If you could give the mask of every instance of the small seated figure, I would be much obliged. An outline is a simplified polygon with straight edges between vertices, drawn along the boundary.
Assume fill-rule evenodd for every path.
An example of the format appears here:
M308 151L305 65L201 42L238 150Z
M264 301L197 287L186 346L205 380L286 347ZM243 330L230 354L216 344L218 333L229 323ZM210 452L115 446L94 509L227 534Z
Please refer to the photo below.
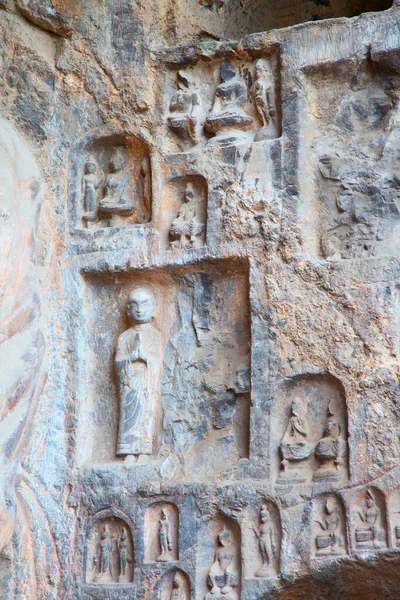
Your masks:
M111 218L114 216L129 216L134 210L135 206L131 197L129 186L129 178L126 169L126 156L118 149L110 160L109 168L109 172L106 178L104 190L104 196L99 203L99 212L101 216Z
M376 501L372 493L369 489L366 493L366 507L361 511L357 511L362 524L356 529L355 534L357 547L363 548L367 547L378 548L382 547L382 540L384 537L384 533L379 528L381 516L381 512L377 505Z
M82 187L83 201L85 213L83 216L83 220L88 224L97 220L98 216L97 212L98 208L97 204L98 202L98 191L101 184L101 178L97 174L97 164L93 159L89 159L85 165L85 173L82 179Z
M211 567L209 572L208 581L211 591L206 595L205 600L216 600L220 598L224 598L224 600L234 600L234 596L230 593L239 585L239 576L238 569L236 564L237 560L237 551L232 542L230 533L225 529L218 535L218 547L215 556L214 562Z
M171 528L167 513L165 509L162 509L161 518L159 522L159 540L161 552L156 561L164 562L168 562L174 560L172 553L173 547L172 545Z
M255 141L278 138L279 133L277 123L277 114L275 97L273 76L270 69L263 59L259 59L255 66L255 80L253 88L254 99L257 110L262 122L262 126L255 136Z
M195 200L195 194L193 184L188 183L185 189L183 199L183 203L179 211L177 216L173 221L171 225L169 234L171 239L171 247L187 248L196 247L196 242L201 241L199 238L205 231L205 224L201 223L197 215Z
M196 110L199 105L199 101L198 96L195 92L191 90L191 83L188 76L181 71L177 72L177 90L172 97L169 108L169 114L167 122L171 130L183 143L181 149L184 149L185 143L193 146L197 141L197 134L196 129L198 124L198 120L196 114Z
M262 559L262 565L255 574L256 577L267 577L271 572L271 568L273 567L273 563L277 550L275 543L275 537L274 528L268 508L269 507L265 504L261 507L260 514L261 525L260 523L259 531L255 531L257 537L259 541L259 546Z
M253 117L246 113L243 107L248 102L248 94L246 85L240 80L237 74L236 69L230 60L226 59L221 62L220 73L222 82L216 87L214 104L211 112L207 118L205 124L206 131L212 135L216 135L216 140L232 142L243 137L243 132L252 128L254 120Z
M309 433L309 425L305 413L304 399L297 395L292 401L291 410L291 415L280 447L282 458L281 464L283 472L277 483L297 482L300 483L306 481L305 477L301 472L304 468L305 462L310 456L313 450L313 445L308 441Z
M328 414L326 426L322 437L317 444L315 450L315 456L320 465L314 475L314 479L321 479L325 478L334 479L338 479L343 475L340 471L344 464L343 457L345 441L341 436L341 427L336 417L330 404L328 408Z
M325 515L323 521L316 521L320 526L324 533L322 534L316 535L316 547L317 549L316 556L337 555L343 553L343 540L339 534L341 524L342 526L341 519L336 501L334 497L328 497L326 501L324 509Z

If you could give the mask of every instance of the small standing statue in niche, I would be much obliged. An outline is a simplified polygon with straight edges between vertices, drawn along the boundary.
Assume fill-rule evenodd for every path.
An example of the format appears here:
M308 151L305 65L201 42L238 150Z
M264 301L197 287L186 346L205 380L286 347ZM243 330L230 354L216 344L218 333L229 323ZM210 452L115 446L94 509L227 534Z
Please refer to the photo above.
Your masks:
M131 192L129 188L129 177L126 171L127 159L120 149L116 150L109 163L109 172L106 177L103 197L99 202L99 210L100 216L111 219L110 225L113 225L113 218L127 216L133 213L135 206L131 197Z
M327 420L323 436L316 445L315 452L315 458L319 461L320 465L314 475L314 479L339 479L342 475L344 462L343 458L345 442L342 436L342 429L335 414L336 410L332 401L328 405L328 411Z
M324 516L323 521L315 521L325 533L316 535L315 541L317 550L315 555L320 556L335 555L342 554L344 550L344 545L342 537L339 535L342 522L336 500L332 497L328 497L324 507Z
M185 588L184 583L181 577L180 578L176 572L174 579L173 580L171 596L170 595L170 600L187 600L187 596Z
M309 424L304 412L306 412L304 399L297 395L293 400L291 406L291 413L287 427L280 447L282 458L281 464L283 472L277 483L301 483L307 481L302 472L305 466L305 462L310 456L313 450L313 445L308 441L309 435Z
M174 560L172 553L173 548L172 543L171 531L171 527L166 510L162 508L161 517L159 523L159 541L161 552L156 561L164 562L168 562Z
M234 596L230 593L239 585L239 576L238 569L236 564L237 560L237 551L232 542L230 532L224 529L218 536L218 547L215 556L214 562L211 567L209 572L208 581L211 591L206 595L205 600L216 600L219 598L224 598L224 600L233 600Z
M256 577L266 577L270 574L277 551L275 543L275 537L274 528L268 507L265 503L261 508L260 513L260 519L261 523L258 531L254 530L259 542L259 546L262 559L262 565L255 574Z
M119 568L120 566L119 582L124 582L128 581L128 547L127 534L124 528L121 533L121 537L119 543Z
M222 81L218 86L215 92L214 104L211 112L207 118L205 124L205 128L210 134L218 136L214 140L220 140L229 143L244 137L243 132L252 128L254 120L252 116L248 115L243 108L248 101L248 94L246 85L239 78L235 67L230 60L225 59L221 62L220 73Z
M177 216L173 221L171 225L169 234L171 239L171 247L187 248L200 247L202 241L200 236L205 232L205 224L201 222L197 214L195 198L195 193L193 184L189 182L186 186L183 197L183 202Z
M167 120L168 125L171 131L182 141L181 150L185 150L185 145L191 146L197 143L197 135L198 119L197 114L199 106L199 99L197 93L192 90L192 84L188 75L182 71L177 72L177 90L174 94L170 102L169 113Z
M259 141L269 139L274 139L278 137L277 114L275 95L275 85L273 75L269 66L263 59L259 59L256 63L255 68L255 80L253 88L254 99L257 110L262 122L262 127L257 133L255 137L255 141Z
M100 571L96 578L96 583L108 583L112 582L111 568L110 559L110 554L111 546L109 540L109 535L108 531L106 527L103 528L99 545L100 547Z
M85 221L87 226L92 222L96 221L98 217L97 210L98 212L98 191L103 179L97 175L97 164L93 159L89 159L85 165L85 173L82 179L82 187L83 201L85 213L82 219Z
M150 290L143 288L137 288L130 294L127 306L127 314L132 326L119 337L116 350L115 365L118 381L120 408L120 415L117 450L118 455L133 456L148 455L152 454L153 445L155 413L158 409L158 403L162 363L162 348L161 335L151 323L154 311L154 297Z
M379 548L383 546L384 532L378 528L379 526L381 518L381 512L377 505L376 501L372 493L369 489L366 493L366 506L362 511L358 511L359 517L363 524L357 528L355 532L356 542L357 547L362 548Z

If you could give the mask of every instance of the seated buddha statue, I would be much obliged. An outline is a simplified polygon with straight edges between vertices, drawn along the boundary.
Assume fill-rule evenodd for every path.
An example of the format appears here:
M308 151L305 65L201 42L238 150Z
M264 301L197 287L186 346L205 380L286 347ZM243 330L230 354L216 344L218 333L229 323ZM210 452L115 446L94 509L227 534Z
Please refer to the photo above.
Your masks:
M99 202L99 212L101 217L126 216L132 214L135 207L129 187L129 177L126 171L126 158L120 150L117 150L110 160L109 167L109 172L106 177L103 197Z
M309 426L308 421L305 415L305 406L304 399L297 395L293 400L291 406L291 412L289 420L280 448L282 458L281 465L283 471L280 478L280 482L284 483L286 479L295 482L301 482L305 481L303 472L306 465L306 462L312 453L313 449L313 444L309 442Z

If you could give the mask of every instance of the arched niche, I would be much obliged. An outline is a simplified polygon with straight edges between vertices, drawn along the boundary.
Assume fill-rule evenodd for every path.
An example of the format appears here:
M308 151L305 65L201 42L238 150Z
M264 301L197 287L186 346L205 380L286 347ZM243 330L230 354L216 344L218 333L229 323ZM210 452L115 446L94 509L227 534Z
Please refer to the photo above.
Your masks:
M191 596L190 578L184 571L178 568L174 568L169 570L161 576L155 586L156 596L157 600L190 600Z
M75 205L77 227L85 229L97 229L113 227L120 227L150 223L152 216L152 179L150 155L147 143L138 136L122 133L108 135L92 136L76 149L73 159L75 196L73 201Z
M343 501L339 495L334 493L328 493L319 496L313 500L311 532L311 553L314 558L319 559L334 559L347 554L348 549L347 540L346 512Z
M134 563L134 547L132 533L132 525L127 517L123 513L107 510L99 513L91 520L87 528L86 537L85 578L86 584L105 585L129 584L133 582Z
M206 243L207 227L207 213L208 187L206 179L201 175L195 174L175 178L169 181L165 187L163 198L162 216L163 220L161 239L161 245L163 249L194 249L203 247Z
M229 594L230 600L239 600L241 593L242 570L241 539L241 530L237 521L221 513L217 513L209 522L205 524L199 534L201 542L198 546L198 564L200 577L197 583L200 595L206 600L212 600L222 594L222 588L232 588Z
M352 520L353 542L353 550L357 552L367 551L367 552L386 549L388 544L388 532L387 519L386 500L383 492L374 486L371 486L358 491L352 499Z
M333 376L326 374L302 374L286 380L281 387L271 417L271 434L272 462L277 484L331 483L336 485L349 479L348 445L348 421L345 390L340 380Z
M179 510L175 504L168 502L157 502L149 506L146 512L144 532L145 538L145 559L146 563L162 562L173 562L179 560Z

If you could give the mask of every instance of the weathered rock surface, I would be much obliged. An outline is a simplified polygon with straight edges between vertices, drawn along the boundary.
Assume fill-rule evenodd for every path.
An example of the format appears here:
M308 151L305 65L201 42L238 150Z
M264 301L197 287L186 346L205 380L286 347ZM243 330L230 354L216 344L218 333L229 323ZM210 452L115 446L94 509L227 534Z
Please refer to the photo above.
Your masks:
M9 600L159 600L364 599L399 598L400 530L400 82L400 5L398 1L291 0L273 4L258 0L133 0L77 2L54 0L0 0L0 159L0 313L1 391L0 436L0 597Z

